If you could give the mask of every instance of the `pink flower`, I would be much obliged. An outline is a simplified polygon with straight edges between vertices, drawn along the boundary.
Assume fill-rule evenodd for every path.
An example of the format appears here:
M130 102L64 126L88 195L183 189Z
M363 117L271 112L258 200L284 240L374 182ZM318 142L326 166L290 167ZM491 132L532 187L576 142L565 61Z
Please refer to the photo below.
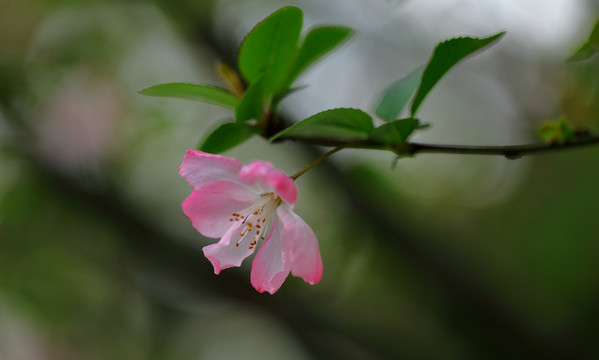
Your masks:
M192 193L182 204L183 212L192 222L195 229L206 237L220 238L220 242L203 247L203 252L213 265L216 274L227 268L241 265L242 261L253 253L263 239L263 243L252 262L251 283L260 292L266 291L273 294L279 289L290 272L313 285L320 281L322 274L322 263L316 236L309 226L291 210L297 199L297 189L292 179L268 162L254 161L244 166L236 159L189 149L180 168L180 173L194 189Z

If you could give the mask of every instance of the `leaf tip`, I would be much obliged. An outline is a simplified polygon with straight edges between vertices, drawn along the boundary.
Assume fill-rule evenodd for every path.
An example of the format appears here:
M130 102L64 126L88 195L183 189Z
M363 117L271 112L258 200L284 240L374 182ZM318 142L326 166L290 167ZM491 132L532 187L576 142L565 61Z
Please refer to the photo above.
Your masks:
M138 91L137 94L149 96L152 96L151 91L154 86L150 86Z

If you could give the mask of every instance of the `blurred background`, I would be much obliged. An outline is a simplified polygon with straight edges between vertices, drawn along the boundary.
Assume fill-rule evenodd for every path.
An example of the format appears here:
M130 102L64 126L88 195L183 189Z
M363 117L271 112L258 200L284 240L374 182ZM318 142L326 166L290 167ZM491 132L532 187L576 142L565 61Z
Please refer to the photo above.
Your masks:
M192 190L177 173L186 150L197 146L208 131L233 114L215 106L181 100L143 97L136 92L153 84L176 81L220 85L213 66L221 59L233 65L239 43L253 25L283 5L297 5L305 12L304 29L317 24L341 24L355 29L354 37L297 81L310 86L285 100L282 113L293 122L332 107L357 107L372 113L378 94L388 85L426 62L438 41L461 35L484 37L505 29L508 33L498 44L454 67L427 98L419 116L433 127L416 135L415 140L451 144L518 144L535 142L538 123L565 115L578 126L596 130L599 111L599 59L567 64L566 59L586 41L599 11L595 0L490 0L251 1L233 0L0 0L0 360L152 359L470 359L599 358L599 190L599 148L593 147L510 160L494 157L425 154L399 161L394 170L392 153L350 150L338 153L297 180L300 196L296 210L317 233L324 263L324 278L316 287L290 277L276 295L258 294L249 283L250 261L216 276L200 249L215 240L201 238L181 212L180 203ZM272 145L258 137L225 154L246 161L264 159L291 174L312 161L321 149L294 143Z

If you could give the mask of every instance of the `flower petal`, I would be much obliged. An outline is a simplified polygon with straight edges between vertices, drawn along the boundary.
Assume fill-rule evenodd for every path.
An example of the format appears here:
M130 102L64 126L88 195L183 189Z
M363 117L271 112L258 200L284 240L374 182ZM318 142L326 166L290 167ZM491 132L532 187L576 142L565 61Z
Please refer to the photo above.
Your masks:
M211 154L196 150L188 150L180 167L180 175L187 180L187 182L197 190L206 185L214 181L223 180L228 180L238 182L238 174L243 165L238 160L220 155Z
M277 210L277 216L285 230L288 242L291 265L291 271L294 276L300 277L310 284L313 285L319 282L322 276L323 267L318 244L316 237L314 233L307 223L296 214L287 206L282 205Z
M256 186L267 191L273 191L290 205L294 205L297 198L297 189L293 180L283 172L273 167L272 163L259 161L254 161L242 167L239 173L239 180L244 183Z
M214 268L215 274L219 274L221 270L232 267L237 267L241 265L242 261L254 252L255 246L248 246L251 240L252 234L248 233L241 237L240 234L246 226L240 222L236 222L225 234L218 243L203 247L203 251L205 256L212 264Z
M288 248L288 243L286 237L285 230L279 220L275 217L273 223L273 227L269 235L261 246L253 261L251 275L251 282L257 291L262 292L266 291L273 295L279 289L288 275L290 270L290 262Z
M194 228L203 235L207 237L216 238L223 236L233 224L232 213L238 212L251 205L259 195L255 193L242 184L229 181L216 181L204 186L199 190L194 190L192 193L182 204L183 213L191 220Z

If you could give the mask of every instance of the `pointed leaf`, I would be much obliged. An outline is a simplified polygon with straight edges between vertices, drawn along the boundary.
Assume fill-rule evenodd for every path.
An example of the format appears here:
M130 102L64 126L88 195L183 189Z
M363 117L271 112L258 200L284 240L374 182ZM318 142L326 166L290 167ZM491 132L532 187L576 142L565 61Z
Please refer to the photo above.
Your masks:
M584 60L590 57L594 54L599 51L599 19L595 24L593 29L586 43L582 45L582 47L567 60L569 61L575 61Z
M420 82L424 69L422 66L416 70L392 84L388 88L384 90L376 107L375 112L380 118L386 121L391 121L397 118L416 90Z
M424 71L419 88L418 88L411 107L411 114L414 115L427 95L436 84L445 74L449 70L461 60L473 53L491 44L503 36L505 32L500 33L483 39L468 37L452 38L437 45Z
M283 81L296 54L302 26L303 14L299 8L288 6L280 9L269 16L255 26L244 40L239 51L238 64L240 71L246 81L251 84L255 82L261 74L266 72L266 91L273 90Z
M244 94L236 110L236 122L239 123L254 119L259 120L263 120L265 103L266 98L264 88L264 77L260 76L247 90Z
M249 139L259 131L254 127L250 127L246 125L234 123L224 123L217 128L207 136L199 148L202 151L215 154L221 153L237 146Z
M351 140L365 139L372 130L373 126L371 117L366 113L358 109L344 108L338 108L321 112L299 122L282 131L270 138L270 142L282 136L319 138L339 138Z
M331 51L345 40L352 33L351 29L340 26L320 26L312 29L306 36L301 46L290 76L288 80L288 84L293 83L297 76L322 57Z
M140 91L139 93L144 95L162 97L167 97L185 99L210 103L230 108L234 108L238 105L239 101L234 95L227 91L216 87L210 86L200 85L185 83L166 83L152 86Z
M388 145L398 145L406 141L411 134L416 130L419 124L419 119L407 118L393 121L384 124L374 129L370 134L370 139L377 142Z

